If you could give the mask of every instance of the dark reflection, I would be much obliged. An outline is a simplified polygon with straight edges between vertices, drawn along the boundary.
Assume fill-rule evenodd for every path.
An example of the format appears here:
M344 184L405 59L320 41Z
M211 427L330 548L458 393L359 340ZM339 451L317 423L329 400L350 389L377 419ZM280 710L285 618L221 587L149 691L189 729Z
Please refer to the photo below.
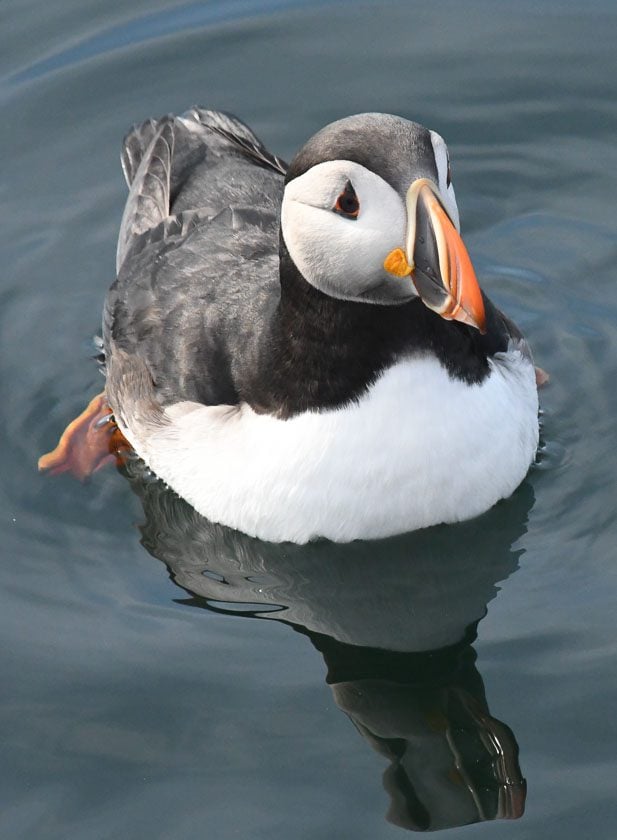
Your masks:
M146 517L141 540L149 552L166 564L174 581L192 596L181 603L223 612L279 620L308 636L325 661L334 699L372 748L390 761L382 782L390 798L387 819L394 824L415 831L437 830L492 819L521 817L527 788L519 767L517 743L510 728L490 715L473 645L478 625L501 582L517 568L519 552L511 547L524 532L534 493L529 485L522 486L512 498L475 521L380 541L337 545L323 541L304 546L268 544L207 521L158 481L150 479L140 461L130 461L123 469L142 501Z

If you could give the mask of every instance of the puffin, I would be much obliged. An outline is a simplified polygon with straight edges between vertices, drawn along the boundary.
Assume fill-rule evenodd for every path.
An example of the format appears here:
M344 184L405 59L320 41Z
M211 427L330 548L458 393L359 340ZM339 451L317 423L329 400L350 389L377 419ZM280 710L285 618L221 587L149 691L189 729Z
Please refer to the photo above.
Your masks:
M521 332L482 292L462 238L447 146L440 134L399 116L377 113L356 114L329 124L310 138L289 164L269 151L245 123L224 112L194 108L179 116L170 115L134 126L123 142L122 163L129 193L119 232L116 279L107 295L102 319L106 389L85 414L91 429L108 423L158 477L208 519L270 542L374 539L476 517L513 493L529 471L538 447L538 400L536 374L531 351Z

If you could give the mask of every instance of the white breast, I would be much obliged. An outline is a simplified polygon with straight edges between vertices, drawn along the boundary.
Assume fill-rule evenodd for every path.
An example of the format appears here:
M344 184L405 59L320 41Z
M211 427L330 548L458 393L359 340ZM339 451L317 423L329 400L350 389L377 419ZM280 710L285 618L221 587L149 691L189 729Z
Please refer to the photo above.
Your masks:
M319 536L341 541L382 537L440 523L468 519L487 510L500 499L510 495L526 475L538 444L537 395L533 365L516 349L491 360L491 373L482 384L471 386L451 378L434 358L410 358L386 371L359 402L342 409L308 413L285 420L255 413L248 405L211 407L185 402L166 408L169 425L148 427L138 424L122 431L151 469L205 517L267 540L304 542Z

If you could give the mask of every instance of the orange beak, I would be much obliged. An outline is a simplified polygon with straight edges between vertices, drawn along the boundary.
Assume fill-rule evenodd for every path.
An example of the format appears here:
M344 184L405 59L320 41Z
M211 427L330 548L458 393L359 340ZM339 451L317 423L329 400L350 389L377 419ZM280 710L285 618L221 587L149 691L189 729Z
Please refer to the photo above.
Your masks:
M458 232L439 199L436 186L428 179L422 178L413 182L407 193L406 199L408 218L408 227L405 253L399 248L389 254L384 265L386 269L400 276L411 273L411 278L418 293L425 305L445 319L460 321L485 332L486 320L483 298L468 252Z

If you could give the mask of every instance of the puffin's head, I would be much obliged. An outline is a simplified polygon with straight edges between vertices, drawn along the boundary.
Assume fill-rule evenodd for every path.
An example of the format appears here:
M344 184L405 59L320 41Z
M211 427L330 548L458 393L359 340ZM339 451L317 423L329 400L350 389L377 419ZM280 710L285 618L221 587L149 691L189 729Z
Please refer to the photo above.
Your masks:
M286 178L281 217L282 239L291 258L307 282L333 298L377 304L401 304L418 294L426 305L445 318L459 320L483 330L485 323L483 300L468 253L459 235L459 216L451 178L447 147L440 135L413 122L390 115L372 113L349 117L328 125L311 138L291 162Z

